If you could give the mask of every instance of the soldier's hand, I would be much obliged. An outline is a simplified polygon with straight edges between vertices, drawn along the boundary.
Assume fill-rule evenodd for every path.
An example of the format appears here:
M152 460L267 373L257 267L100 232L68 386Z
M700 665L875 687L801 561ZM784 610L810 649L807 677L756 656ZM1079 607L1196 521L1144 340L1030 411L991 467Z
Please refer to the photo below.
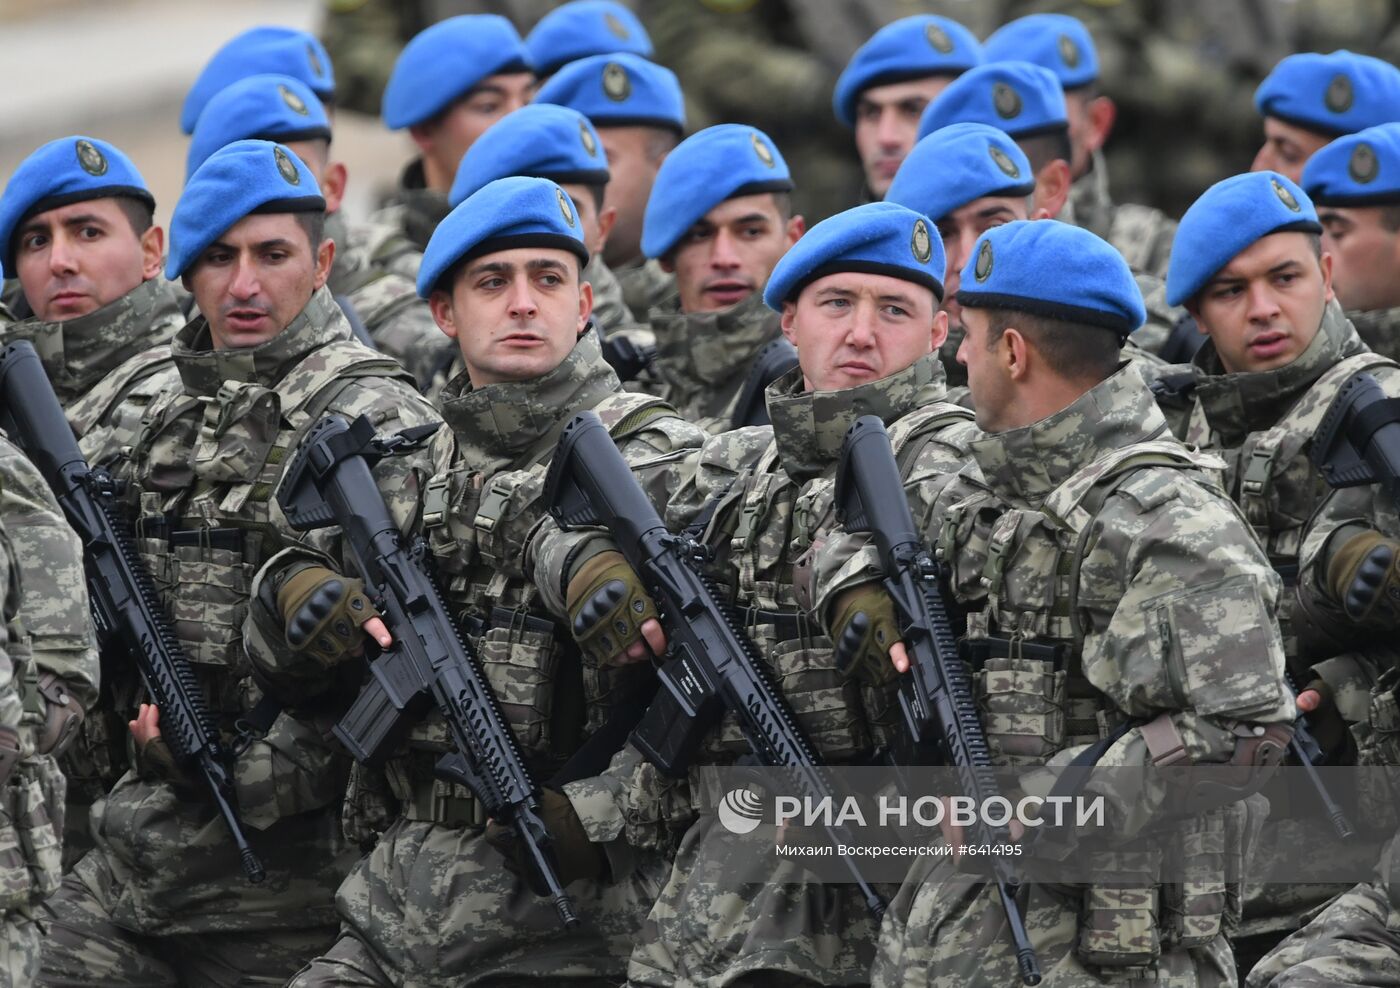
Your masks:
M127 722L135 742L138 770L143 778L156 778L182 786L192 786L193 782L184 773L177 763L171 750L162 735L159 725L159 708L154 704L141 703L136 719Z
M384 647L392 643L386 627L367 596L360 580L346 578L324 567L312 566L301 570L287 580L278 593L277 604L284 623L287 642L292 648L305 652L327 667L332 667L348 657L360 654L364 646L361 628Z
M876 686L886 684L907 667L894 610L894 604L888 593L877 583L869 582L841 591L832 605L833 620L831 627L836 667L844 675ZM903 669L898 665L902 655L904 662Z
M587 559L570 578L566 593L566 602L573 636L582 651L600 666L615 665L644 660L653 655L662 655L666 649L666 638L659 622L655 606L636 573L618 551L606 550Z
M566 886L580 879L602 879L607 871L607 859L602 847L590 841L570 800L558 790L542 788L540 797L539 816L552 838L551 848L560 882ZM486 840L502 854L511 871L525 879L536 895L547 895L549 891L541 885L524 847L513 828L493 820L488 822L485 834Z
M1353 536L1332 552L1327 568L1327 588L1334 599L1340 602L1347 615L1359 625L1377 631L1392 629L1400 617L1400 543L1373 531L1365 531Z

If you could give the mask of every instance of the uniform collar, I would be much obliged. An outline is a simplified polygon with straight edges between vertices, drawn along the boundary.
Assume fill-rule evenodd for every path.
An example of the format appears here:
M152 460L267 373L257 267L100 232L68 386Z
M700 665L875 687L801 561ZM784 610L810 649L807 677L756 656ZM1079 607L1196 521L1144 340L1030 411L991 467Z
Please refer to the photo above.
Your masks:
M780 334L780 317L762 302L762 291L755 291L748 298L726 309L702 313L685 313L680 310L678 296L673 295L652 310L650 320L657 339L657 354L653 364L664 379L683 388L711 387L725 383L746 368L764 346Z

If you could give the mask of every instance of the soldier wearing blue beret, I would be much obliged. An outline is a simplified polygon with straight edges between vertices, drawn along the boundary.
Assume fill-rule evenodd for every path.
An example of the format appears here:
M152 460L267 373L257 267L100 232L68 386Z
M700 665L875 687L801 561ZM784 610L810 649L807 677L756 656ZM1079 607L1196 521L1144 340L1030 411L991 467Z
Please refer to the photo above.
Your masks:
M529 102L536 79L524 44L513 25L499 14L459 15L431 25L410 40L399 55L384 93L381 116L389 130L406 130L419 154L403 169L395 195L375 220L395 225L422 250L436 225L448 212L447 196L463 154L492 123Z
M1264 141L1254 160L1253 171L1273 170L1298 183L1307 160L1332 139L1383 123L1400 122L1400 69L1377 58L1340 50L1328 54L1303 53L1286 56L1266 77L1255 92L1255 107L1263 119Z
M1400 124L1383 124L1334 140L1311 157L1303 171L1302 186L1314 203L1323 229L1323 247L1333 259L1333 288L1346 314L1369 347L1392 358L1400 356L1400 256Z
M598 131L609 162L611 175L603 208L616 210L616 222L604 248L604 260L618 275L628 305L636 319L646 321L649 309L675 289L672 279L642 255L641 242L644 211L660 164L682 138L686 125L684 96L674 73L633 53L591 56L569 63L540 87L535 101L566 106L587 116Z
M855 142L864 173L866 188L871 198L883 198L899 166L917 139L918 123L923 110L954 78L984 61L981 45L966 27L944 16L916 15L897 20L880 29L857 50L836 83L832 102L837 119L855 132Z
M188 92L181 111L180 125L184 134L192 134L205 107L216 94L231 84L249 76L272 73L292 76L305 84L326 107L333 107L336 90L332 62L323 44L309 32L282 26L261 26L247 30L229 41L210 59Z
M642 251L675 277L676 293L651 309L650 323L659 344L649 386L709 432L745 425L752 410L744 396L761 395L762 388L747 385L749 374L767 375L759 354L781 334L777 318L762 305L762 293L775 264L804 231L804 220L791 214L790 193L793 187L786 161L767 135L749 126L724 124L702 130L683 141L662 163L647 204L642 237Z
M532 66L539 77L547 78L570 62L591 56L628 53L645 58L653 57L653 47L645 27L629 8L613 0L570 0L545 14L524 39Z
M135 702L145 695L130 663L113 666L108 684L119 721L129 722L134 763L92 812L92 831L102 836L51 900L41 981L66 984L226 984L244 980L283 984L307 958L329 947L335 936L334 893L356 851L339 828L348 757L320 728L282 715L250 734L246 722L262 691L251 688L245 622L259 569L293 547L327 561L342 556L338 531L318 532L311 541L288 527L272 496L291 451L322 414L367 415L390 432L438 421L398 363L360 344L325 286L335 248L323 235L325 202L309 169L286 147L266 141L238 141L215 152L193 173L173 211L166 276L184 282L199 311L171 342L175 371L156 394L122 400L116 414L140 422L125 475L138 551L151 573L180 575L154 584L182 650L194 659L213 725L239 756L229 764L239 812L266 878L251 884L213 802L182 773L162 735L161 710ZM377 468L380 489L398 518L412 517L411 498L431 464L419 451ZM317 599L331 611L316 635L345 637L374 612L348 581Z

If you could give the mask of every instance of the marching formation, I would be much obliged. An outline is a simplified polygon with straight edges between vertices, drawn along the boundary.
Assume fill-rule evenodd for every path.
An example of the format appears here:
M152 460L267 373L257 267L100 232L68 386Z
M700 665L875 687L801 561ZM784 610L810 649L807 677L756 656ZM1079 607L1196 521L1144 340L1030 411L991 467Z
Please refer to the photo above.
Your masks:
M1088 28L1069 15L1029 14L985 37L938 14L898 18L863 39L829 96L864 171L859 202L809 224L781 141L747 122L688 129L688 100L634 13L612 0L571 0L522 33L505 16L464 14L430 24L406 43L383 87L382 119L415 149L391 197L366 221L342 214L349 173L335 155L337 86L330 53L310 33L267 25L234 37L211 58L185 99L186 182L164 230L140 169L115 143L63 135L32 151L0 193L0 776L0 985L582 986L1392 986L1400 982L1400 890L1389 839L1400 824L1395 792L1337 793L1318 768L1400 765L1400 501L1400 68L1347 50L1283 57L1254 95L1263 139L1252 172L1219 178L1179 218L1112 198L1104 149L1116 116ZM723 809L735 772L775 771L802 797L831 801L841 771L879 767L924 797L1096 796L1104 819L1032 834L1020 823L943 824L897 882L848 854L840 881L789 854L743 855ZM1014 862L1049 845L1094 879L1037 881ZM838 845L840 826L764 821L759 836ZM918 791L921 767L952 769L948 791Z

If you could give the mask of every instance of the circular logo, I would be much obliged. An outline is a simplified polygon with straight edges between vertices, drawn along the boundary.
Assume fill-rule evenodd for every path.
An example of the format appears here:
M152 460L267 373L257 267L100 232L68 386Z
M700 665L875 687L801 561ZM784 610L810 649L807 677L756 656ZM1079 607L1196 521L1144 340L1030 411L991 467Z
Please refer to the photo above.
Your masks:
M626 40L630 38L630 33L626 25L612 12L607 12L604 16L605 25L608 31L614 36L620 40Z
M776 163L773 153L769 147L760 138L757 133L751 133L751 140L756 154L760 161L768 168L776 168Z
M619 102L625 101L630 95L631 91L630 80L625 69L620 63L610 62L603 68L602 84L605 95L612 100Z
M994 145L988 145L988 151L990 156L999 169L1010 178L1018 180L1021 176L1019 167L1002 149Z
M568 198L562 189L556 187L556 194L561 213L565 221L570 228L573 228L576 224L573 210Z
M1276 194L1282 203L1289 209L1294 212L1301 212L1301 207L1292 193L1275 179L1270 179L1271 184Z
M94 144L86 140L77 140L75 144L76 156L80 165L85 171L94 176L102 176L108 171L108 163L104 155Z
M1081 57L1079 48L1074 39L1065 34L1061 34L1058 39L1058 49L1060 57L1068 68L1077 68L1080 63Z
M309 110L307 106L300 96L283 84L279 84L278 88L284 102L292 111L300 115L305 116L309 116Z
M977 282L985 282L990 275L993 265L993 250L991 242L984 240L979 251L974 271Z
M1352 153L1348 167L1349 174L1357 182L1363 184L1370 183L1377 177L1379 169L1378 160L1373 149L1369 144L1363 142L1357 144Z
M1004 119L1011 119L1019 115L1022 109L1022 100L1018 93L1009 85L1003 82L999 82L994 86L993 95L993 103L995 111Z
M319 78L324 77L325 70L315 46L312 42L307 42L307 56L310 67L314 75Z
M745 835L754 831L762 821L762 804L760 798L746 787L728 791L717 806L717 813L720 823L730 832L737 835Z
M591 157L596 157L597 153L597 142L586 121L582 120L579 123L579 129L581 142L587 154Z
M295 165L285 151L280 147L274 147L274 155L277 169L279 173L288 184L299 185L301 180Z
M926 39L932 48L938 52L945 55L952 53L955 47L954 43L948 35L938 24L931 22L925 28Z
M1344 113L1352 107L1354 99L1354 93L1352 83L1349 77L1342 73L1337 73L1329 83L1324 95L1324 101L1326 108L1335 113Z
M911 249L915 259L921 263L928 263L932 257L930 234L924 219L917 219L912 230Z

